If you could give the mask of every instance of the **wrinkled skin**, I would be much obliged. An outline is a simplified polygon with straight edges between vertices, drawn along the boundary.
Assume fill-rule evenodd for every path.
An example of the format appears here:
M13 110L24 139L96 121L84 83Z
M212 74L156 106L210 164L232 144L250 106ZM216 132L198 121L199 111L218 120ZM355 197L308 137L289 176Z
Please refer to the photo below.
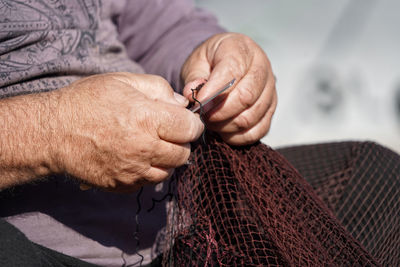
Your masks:
M191 88L195 88L199 84L207 81L203 88L197 93L196 98L201 101L212 95L225 84L234 78L237 82L225 94L224 100L207 113L206 120L208 128L220 134L225 142L235 145L244 145L254 143L265 135L270 128L271 120L277 104L277 96L275 88L275 80L270 63L265 53L255 42L245 35L233 33L224 33L213 36L194 50L183 66L181 74L185 84L183 95L193 101Z
M203 125L198 116L192 113L185 108L188 103L187 99L174 93L168 82L158 76L123 73L112 73L93 76L80 80L57 92L60 96L58 106L58 124L54 126L58 131L54 138L53 156L60 170L80 178L83 182L112 191L134 191L144 184L149 183L158 183L168 178L172 173L174 168L183 164L188 160L190 153L190 142L195 141L203 131Z

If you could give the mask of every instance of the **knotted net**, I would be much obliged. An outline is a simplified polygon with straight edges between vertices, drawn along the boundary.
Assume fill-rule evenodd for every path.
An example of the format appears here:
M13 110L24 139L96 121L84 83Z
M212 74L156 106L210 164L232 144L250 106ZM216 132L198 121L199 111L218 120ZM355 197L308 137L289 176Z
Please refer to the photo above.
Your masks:
M346 218L346 211L360 204L344 190L354 177L351 162L339 155L339 148L329 150L329 147L309 147L283 150L279 153L261 143L245 147L232 147L224 143L214 136L209 136L206 144L199 144L194 147L190 164L177 170L174 179L175 187L174 200L170 202L166 237L163 255L163 266L374 266L379 264L398 266L400 249L398 239L399 234L398 201L391 195L399 193L400 160L396 154L386 150L378 152L393 159L391 164L392 184L395 189L391 191L390 199L384 198L394 206L389 213L396 218L384 226L389 234L382 234L387 242L377 249L366 250L362 242L372 238L355 238L357 234L345 228L353 225L357 220L343 222ZM368 220L362 225L370 232L379 229L381 221ZM310 184L280 153L286 154L310 179ZM328 154L325 162L318 157L315 162L310 159L316 155L315 151L321 151ZM321 164L320 173L310 171L317 168L317 164ZM339 213L345 213L341 221L335 216ZM344 195L349 201L340 202ZM311 186L321 185L319 191ZM306 154L314 148L314 153Z

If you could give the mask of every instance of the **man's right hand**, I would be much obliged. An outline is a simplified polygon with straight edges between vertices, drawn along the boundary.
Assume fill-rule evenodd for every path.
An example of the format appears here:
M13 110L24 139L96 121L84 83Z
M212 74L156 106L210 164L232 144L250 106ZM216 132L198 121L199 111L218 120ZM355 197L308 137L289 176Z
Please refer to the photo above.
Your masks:
M185 108L188 102L184 97L175 94L167 81L160 77L151 75L123 73L110 73L81 79L62 89L46 93L14 97L0 102L0 121L4 121L0 134L4 142L0 142L0 188L33 180L32 174L37 177L55 173L67 173L79 179L84 183L111 191L134 191L144 184L161 182L169 177L175 168L185 163L190 155L190 142L195 141L202 134L203 126L199 117ZM5 116L8 111L12 116Z
M174 168L184 164L190 156L190 142L195 141L201 134L204 129L199 117L185 108L189 101L182 96L176 95L166 80L158 76L151 75L122 73L112 73L93 76L80 80L58 91L59 96L58 113L53 138L52 154L59 169L81 179L89 184L113 191L132 191L147 183L158 183L168 178L172 173Z

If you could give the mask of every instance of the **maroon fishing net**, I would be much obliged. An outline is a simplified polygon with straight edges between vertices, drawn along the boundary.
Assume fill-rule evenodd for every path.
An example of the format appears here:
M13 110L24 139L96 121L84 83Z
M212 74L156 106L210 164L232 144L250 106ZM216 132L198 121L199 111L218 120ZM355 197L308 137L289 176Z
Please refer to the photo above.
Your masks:
M245 147L232 147L220 141L217 137L209 136L206 144L199 144L194 147L190 164L178 170L174 176L175 196L169 205L167 232L163 255L163 266L371 266L380 265L399 266L399 187L400 161L398 155L388 150L369 143L350 143L310 146L282 149L279 153L260 143Z
M371 142L345 142L341 143L335 143L301 146L282 149L278 151L284 155L312 186L317 194L334 213L339 221L353 237L357 239L379 262L386 266L400 266L400 156L390 150Z

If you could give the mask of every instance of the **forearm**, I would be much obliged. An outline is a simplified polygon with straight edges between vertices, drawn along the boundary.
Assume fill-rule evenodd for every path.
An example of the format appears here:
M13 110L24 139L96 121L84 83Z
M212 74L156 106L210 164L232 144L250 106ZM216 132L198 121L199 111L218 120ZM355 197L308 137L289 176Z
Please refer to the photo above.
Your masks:
M53 121L54 113L57 109L57 95L54 91L47 93L43 93L19 96L0 100L0 189L15 185L32 181L57 171L51 159L52 143L54 132Z

